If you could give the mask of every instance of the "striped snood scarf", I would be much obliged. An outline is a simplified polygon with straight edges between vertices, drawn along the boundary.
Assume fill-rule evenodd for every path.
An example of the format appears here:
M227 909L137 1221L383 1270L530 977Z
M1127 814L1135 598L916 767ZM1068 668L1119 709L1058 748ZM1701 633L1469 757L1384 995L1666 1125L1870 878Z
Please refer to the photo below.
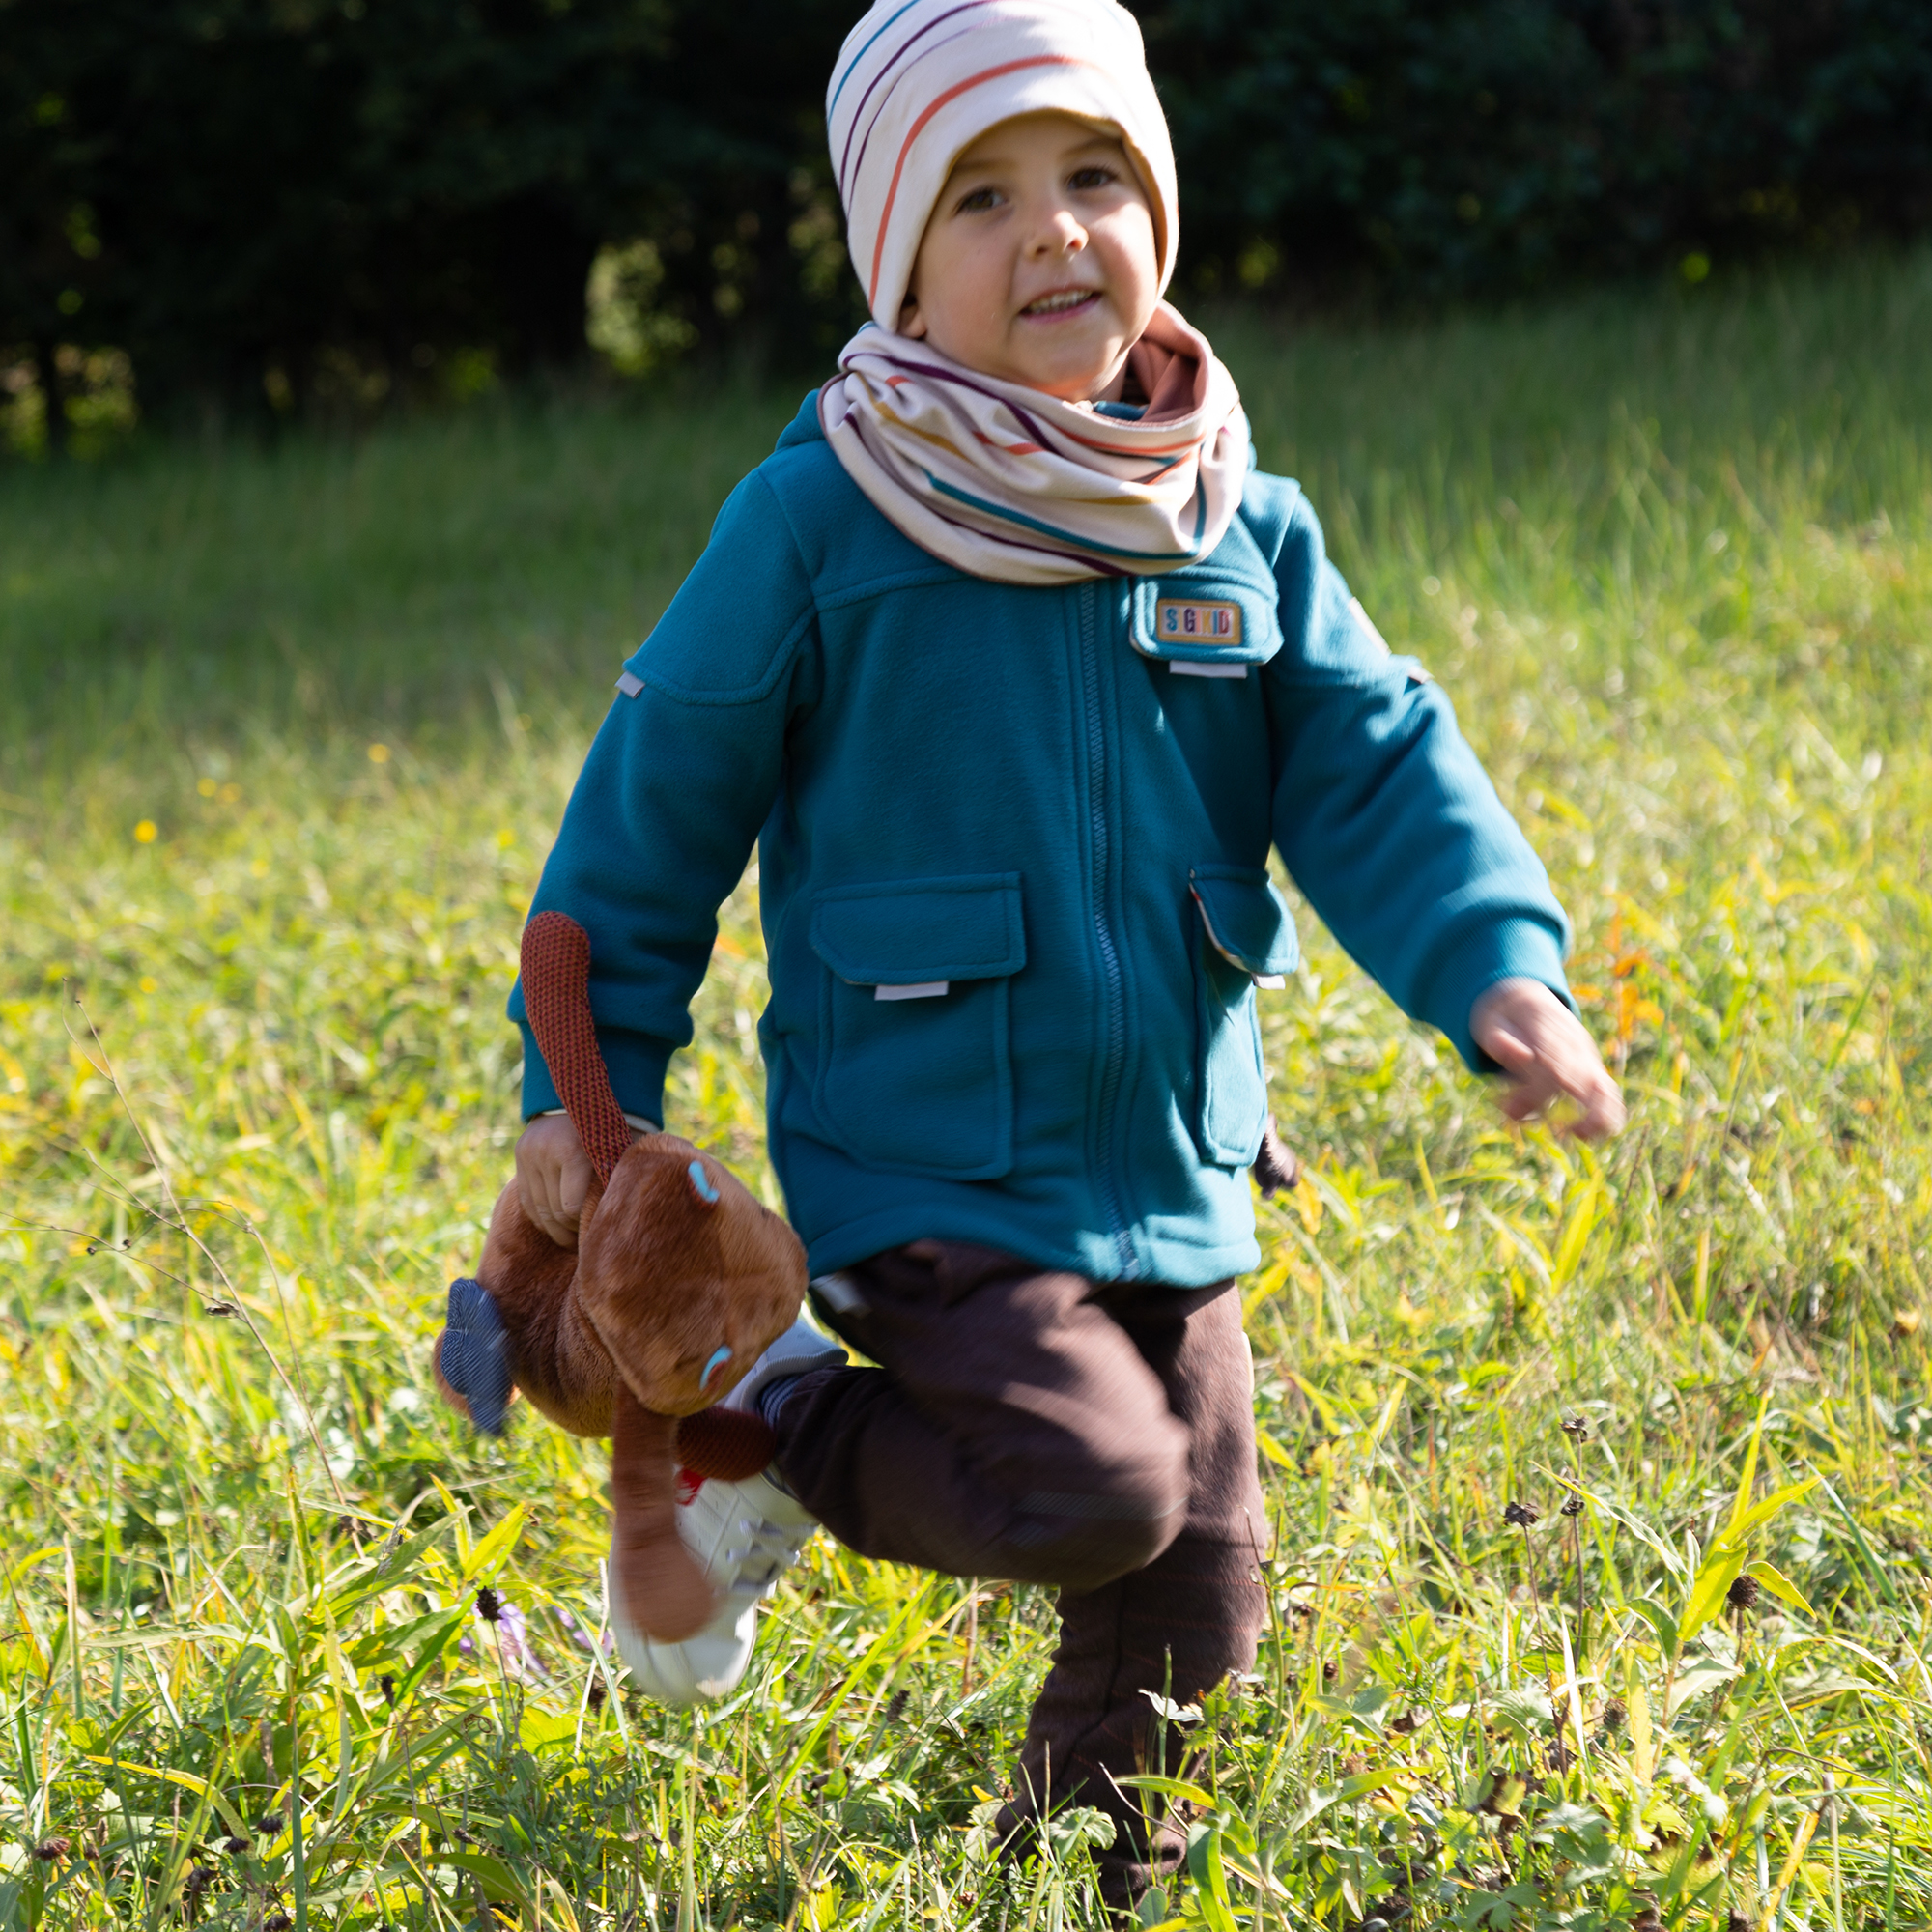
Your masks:
M1179 230L1172 147L1132 14L1109 0L881 0L849 34L827 92L831 154L847 217L848 244L874 320L847 344L818 404L827 439L858 487L892 523L927 552L977 577L1036 585L1174 570L1213 551L1234 519L1248 467L1249 432L1234 381L1203 336L1164 300L1129 355L1130 373L1149 404L1136 419L1091 403L1072 403L967 368L895 329L926 222L957 156L990 128L1020 115L1056 110L1106 128L1122 139L1152 203L1162 290L1171 276Z

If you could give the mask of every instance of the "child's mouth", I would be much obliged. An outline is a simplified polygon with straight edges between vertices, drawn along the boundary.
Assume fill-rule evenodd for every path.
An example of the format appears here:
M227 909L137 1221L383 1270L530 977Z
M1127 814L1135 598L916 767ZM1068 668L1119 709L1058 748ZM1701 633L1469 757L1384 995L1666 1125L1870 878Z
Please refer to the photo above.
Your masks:
M1026 305L1020 312L1023 317L1057 319L1095 306L1100 298L1097 289L1066 289L1044 295Z

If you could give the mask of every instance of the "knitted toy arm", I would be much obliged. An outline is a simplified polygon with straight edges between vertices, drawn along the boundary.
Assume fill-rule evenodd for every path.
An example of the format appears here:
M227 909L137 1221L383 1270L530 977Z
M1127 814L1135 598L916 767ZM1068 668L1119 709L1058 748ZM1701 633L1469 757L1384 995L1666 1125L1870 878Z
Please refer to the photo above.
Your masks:
M599 1047L588 994L591 949L588 933L569 916L554 910L537 913L526 927L521 948L521 983L530 1029L581 1144L605 1187L631 1143L631 1127L614 1095Z

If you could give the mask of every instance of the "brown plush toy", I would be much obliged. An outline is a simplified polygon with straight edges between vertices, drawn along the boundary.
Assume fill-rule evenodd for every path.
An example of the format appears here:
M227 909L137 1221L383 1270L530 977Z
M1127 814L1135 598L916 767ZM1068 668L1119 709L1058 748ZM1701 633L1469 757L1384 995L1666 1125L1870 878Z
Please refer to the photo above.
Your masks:
M582 1211L578 1250L558 1248L524 1212L513 1178L497 1200L476 1278L452 1284L447 1324L435 1349L435 1377L443 1398L477 1426L497 1434L516 1387L546 1416L576 1435L611 1436L613 1606L651 1638L675 1643L696 1633L714 1614L713 1592L675 1528L676 1472L739 1481L764 1467L773 1449L770 1428L756 1415L714 1407L798 1316L807 1277L798 1236L722 1166L680 1138L658 1132L634 1143L597 1047L587 989L591 942L582 926L559 912L542 912L527 924L522 946L522 982L529 1023L554 1082L599 1179Z

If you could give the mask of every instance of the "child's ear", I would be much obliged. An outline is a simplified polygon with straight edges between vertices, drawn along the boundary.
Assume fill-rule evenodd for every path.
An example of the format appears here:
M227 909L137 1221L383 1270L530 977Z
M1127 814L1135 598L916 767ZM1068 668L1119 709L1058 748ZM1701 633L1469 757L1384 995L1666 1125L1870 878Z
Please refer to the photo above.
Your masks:
M908 291L902 302L896 330L900 335L913 339L923 339L927 332L927 326L921 312L916 293Z

